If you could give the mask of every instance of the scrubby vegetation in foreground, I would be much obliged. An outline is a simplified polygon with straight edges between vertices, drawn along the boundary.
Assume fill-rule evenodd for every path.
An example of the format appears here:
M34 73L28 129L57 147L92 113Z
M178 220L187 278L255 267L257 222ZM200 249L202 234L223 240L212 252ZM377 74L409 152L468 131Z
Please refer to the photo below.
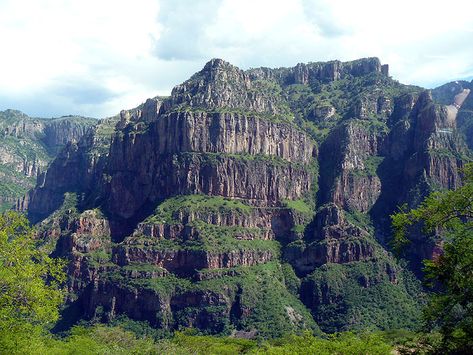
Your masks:
M55 338L48 334L30 333L18 335L18 341L15 348L8 349L8 353L13 354L207 354L322 354L390 354L394 346L381 334L366 334L356 335L352 333L344 333L328 336L324 338L315 337L308 332L301 335L289 335L285 337L268 341L261 341L226 337L200 336L183 333L176 333L171 339L155 340L146 337L140 338L133 333L118 327L109 327L101 325L91 327L76 327L71 330L70 335L64 338ZM0 348L0 353L7 350Z

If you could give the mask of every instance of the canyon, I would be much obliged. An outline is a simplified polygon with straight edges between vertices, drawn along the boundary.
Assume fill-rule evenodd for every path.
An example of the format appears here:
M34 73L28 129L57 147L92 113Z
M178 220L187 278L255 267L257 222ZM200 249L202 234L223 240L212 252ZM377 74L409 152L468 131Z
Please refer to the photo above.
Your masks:
M17 113L13 122L3 125L4 137L39 136L49 159L15 160L11 151L0 151L1 164L13 164L19 175L37 178L36 186L22 196L2 197L36 224L42 245L54 256L68 261L68 307L81 319L109 322L122 316L167 331L190 327L212 334L227 334L238 331L273 336L305 329L328 332L347 330L417 328L425 292L421 284L423 259L433 257L441 247L434 235L424 235L418 230L402 258L392 253L390 216L402 205L416 207L429 192L461 186L461 168L472 159L473 137L473 82L453 82L432 90L402 84L389 76L389 65L382 65L378 58L365 58L349 62L334 61L299 64L291 68L257 68L244 71L220 59L212 59L196 74L172 90L170 97L154 97L135 108L101 120L76 119L42 122Z

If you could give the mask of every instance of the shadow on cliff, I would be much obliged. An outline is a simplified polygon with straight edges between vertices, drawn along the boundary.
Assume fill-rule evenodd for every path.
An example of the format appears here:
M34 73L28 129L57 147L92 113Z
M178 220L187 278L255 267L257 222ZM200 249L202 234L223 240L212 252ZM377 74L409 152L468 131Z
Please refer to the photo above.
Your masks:
M64 307L60 312L60 318L58 322L54 326L50 331L54 334L59 334L64 333L70 330L74 326L80 323L83 318L84 310L81 299L80 297L79 299L72 302L67 303Z
M105 212L105 216L106 216L110 223L111 239L113 243L119 243L123 241L127 236L131 235L136 228L138 224L154 213L156 207L164 201L164 199L152 202L148 200L144 203L140 209L131 217L126 219L113 214L109 212Z
M381 192L375 203L370 210L369 213L375 229L375 237L383 246L389 249L390 243L392 236L391 215L396 212L399 198L403 194L402 187L403 176L402 174L403 168L402 164L396 162L386 157L377 168L376 173L381 182Z
M381 194L369 212L375 231L375 237L387 250L392 251L393 231L391 216L399 211L400 206L407 202L410 207L416 206L422 199L422 197L428 195L429 189L427 182L422 179L422 177L416 177L413 182L407 180L404 173L404 161L395 161L387 156L377 169L377 174L381 181ZM407 262L407 266L418 278L422 279L424 275L423 270L423 259L428 258L428 252L423 249L428 249L432 247L431 243L423 235L420 226L416 226L411 232L413 240L401 254L395 256L403 258Z

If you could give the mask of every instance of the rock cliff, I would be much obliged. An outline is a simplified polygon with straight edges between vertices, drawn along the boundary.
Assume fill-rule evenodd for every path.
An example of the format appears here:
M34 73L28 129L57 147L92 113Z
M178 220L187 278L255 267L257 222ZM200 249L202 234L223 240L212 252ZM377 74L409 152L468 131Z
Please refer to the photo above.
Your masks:
M0 212L13 207L18 199L35 185L36 178L45 171L48 164L69 141L79 141L89 127L96 123L94 119L72 116L50 119L31 118L19 111L12 110L0 111L0 176L1 180L0 187Z
M455 96L402 84L389 77L388 68L375 57L355 61L299 64L292 68L260 68L244 71L220 59L212 59L201 71L173 89L170 97L155 97L136 108L99 122L76 142L67 144L19 206L26 209L31 220L39 224L42 237L54 246L53 254L69 258L69 300L77 306L81 317L109 321L123 315L168 331L190 326L215 334L233 330L258 331L265 337L303 329L333 331L371 327L386 329L416 326L423 292L412 271L417 272L420 259L431 254L436 242L419 234L417 242L408 255L411 264L403 267L389 251L389 215L401 204L417 205L427 193L439 188L453 188L462 183L458 170L469 158L465 110L471 99L463 87L454 89ZM52 131L61 132L67 125L58 124Z

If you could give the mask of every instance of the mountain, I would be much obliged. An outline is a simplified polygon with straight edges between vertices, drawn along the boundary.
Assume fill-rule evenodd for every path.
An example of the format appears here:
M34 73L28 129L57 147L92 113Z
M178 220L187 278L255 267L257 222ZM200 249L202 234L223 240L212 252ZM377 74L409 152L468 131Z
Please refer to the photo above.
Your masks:
M348 62L333 61L299 64L291 68L258 68L244 71L220 59L210 60L201 71L173 89L170 97L155 97L134 109L98 123L77 141L64 147L19 206L26 210L31 221L39 224L40 236L53 255L69 259L69 313L83 319L110 321L127 317L167 331L191 326L208 333L240 332L249 336L256 331L263 336L274 336L301 329L330 332L344 330L414 328L418 325L424 293L419 282L421 259L435 255L441 246L434 237L418 233L403 262L396 259L389 250L391 234L389 215L404 203L414 207L432 190L460 186L459 170L469 159L471 99L465 83L431 91L398 83L389 76L389 68L374 57Z
M97 122L94 119L72 116L51 119L31 118L19 111L12 110L0 111L0 212L12 207L18 199L30 189L34 187L37 176L46 169L47 165L69 141L78 141L88 128Z

